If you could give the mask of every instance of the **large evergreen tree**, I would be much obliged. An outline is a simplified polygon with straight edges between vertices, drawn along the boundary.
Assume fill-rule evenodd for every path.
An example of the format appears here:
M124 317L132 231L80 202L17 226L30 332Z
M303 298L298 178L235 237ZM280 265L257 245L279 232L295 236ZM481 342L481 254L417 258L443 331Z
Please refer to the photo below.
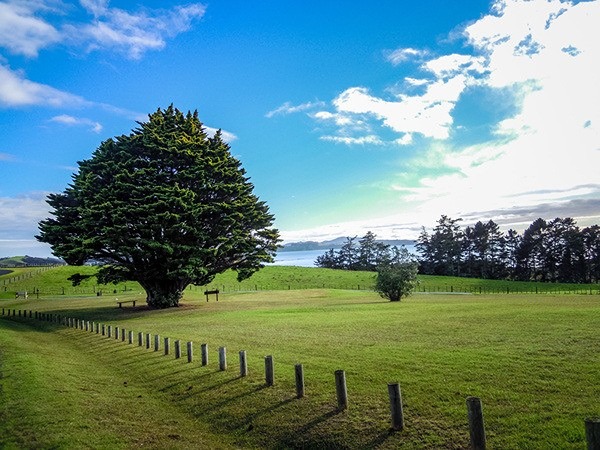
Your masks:
M79 162L79 171L73 175L73 181L63 193L47 196L55 217L41 221L38 240L51 244L55 255L74 265L80 265L89 260L102 264L97 275L100 282L138 281L146 292L148 305L161 308L177 306L184 290L189 284L206 285L218 274L230 268L237 271L239 280L245 279L262 267L263 263L272 261L279 242L278 231L272 228L274 218L269 212L267 205L253 194L253 187L239 161L231 155L229 146L218 131L212 138L207 135L196 112L184 114L171 105L165 110L159 109L130 134L103 141L90 160Z

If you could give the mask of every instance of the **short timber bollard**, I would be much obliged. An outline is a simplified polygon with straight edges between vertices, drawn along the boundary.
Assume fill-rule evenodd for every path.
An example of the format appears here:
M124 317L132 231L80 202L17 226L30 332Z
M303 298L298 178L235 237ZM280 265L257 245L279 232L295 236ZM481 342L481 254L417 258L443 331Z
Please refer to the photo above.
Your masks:
M166 337L164 339L164 355L169 355L170 351L170 338Z
M133 344L133 331L130 330L128 333L128 344Z
M99 331L100 325L101 324L97 323L95 325L95 333L98 334L99 334Z
M303 364L296 364L295 367L295 376L296 394L297 398L303 398L305 393Z
M600 450L600 417L591 417L585 419L585 429L587 446L587 450Z
M104 324L102 324L102 331L101 335L104 336L106 335L106 325ZM70 319L69 320L70 322Z
M126 329L122 328L121 333L121 340L123 343L126 339Z
M202 344L201 345L201 365L204 366L208 365L208 344L204 343Z
M85 330L86 332L89 331L90 322L88 321L86 321L85 324Z
M265 365L265 381L267 386L273 386L274 384L274 362L272 354L264 357Z
M138 332L138 346L141 347L143 346L143 332Z
M346 383L345 370L336 370L335 373L335 378L336 390L338 406L338 410L341 411L347 409L348 407L347 388Z
M226 347L220 347L219 350L219 367L221 371L223 371L227 370L226 350Z
M115 327L115 339L118 340L119 338L119 327Z
M112 334L112 326L110 325L108 325L107 334L108 338L111 338Z
M470 431L470 438L471 448L474 450L485 450L486 446L486 441L481 400L477 397L468 397L466 401L467 405L469 427Z
M157 333L155 336L154 334L154 350L155 352L159 350L160 346L160 337Z
M239 352L240 373L240 377L246 377L248 374L247 359L245 350L243 350Z
M403 430L404 426L403 410L401 394L399 383L389 383L388 386L388 391L390 404L391 418L391 425L392 429L398 431Z
M150 333L146 333L146 340L145 338L146 349L150 349L151 343L151 335Z
M175 359L180 359L181 355L181 347L180 340L175 340L174 344L175 348Z
M193 359L193 342L189 341L188 343L187 341L187 357L188 363L192 363Z

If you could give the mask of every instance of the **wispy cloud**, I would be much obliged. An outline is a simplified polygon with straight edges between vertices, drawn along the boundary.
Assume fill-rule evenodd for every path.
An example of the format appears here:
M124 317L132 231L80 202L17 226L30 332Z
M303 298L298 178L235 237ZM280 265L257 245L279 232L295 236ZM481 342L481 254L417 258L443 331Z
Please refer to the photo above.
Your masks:
M14 54L18 54L30 57L36 57L40 49L50 46L61 41L62 37L60 31L43 19L37 16L38 12L46 11L50 8L48 4L44 5L42 2L28 1L10 1L0 3L0 47L4 47Z
M325 106L324 102L316 101L318 102L308 102L298 105L294 105L290 102L286 102L282 105L273 110L269 111L265 115L268 119L278 115L287 115L295 113L302 112L321 107Z
M81 97L70 93L59 90L47 85L28 80L23 73L11 70L8 66L0 64L0 106L11 107L15 107L31 105L40 105L56 107L65 106L80 107L89 103Z
M69 126L83 126L88 127L90 131L97 133L101 132L103 128L100 123L87 118L82 118L74 117L70 115L63 114L63 115L54 116L49 120L52 122L58 123Z
M383 52L387 60L394 65L398 65L410 60L418 60L424 58L428 53L427 51L419 49L409 48L399 48L399 49Z
M64 27L65 35L74 45L83 44L88 51L103 50L112 50L124 54L133 59L140 59L146 51L163 49L166 45L166 40L190 29L193 22L201 18L205 13L206 7L199 3L182 6L176 6L169 10L158 10L144 9L134 12L130 12L122 9L109 7L107 1L93 1L87 0L80 3L95 17L89 24L68 24Z
M16 156L11 154L5 153L0 152L0 161L8 161L8 162L12 161L16 161Z
M384 145L384 143L378 136L372 135L368 135L366 136L355 137L339 136L324 136L320 137L321 140L344 144L349 145L367 145L365 144L374 145Z

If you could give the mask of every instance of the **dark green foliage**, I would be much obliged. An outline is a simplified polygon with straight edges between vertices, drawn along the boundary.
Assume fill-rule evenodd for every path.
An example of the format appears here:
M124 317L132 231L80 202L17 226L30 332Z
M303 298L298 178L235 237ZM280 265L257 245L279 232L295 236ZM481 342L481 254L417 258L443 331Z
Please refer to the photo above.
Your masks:
M383 298L387 298L391 301L399 301L410 294L414 290L418 283L417 276L419 264L413 256L403 247L394 262L382 265L377 268L377 273L375 289Z
M376 235L370 231L357 241L357 237L347 238L346 241L338 251L331 249L316 259L315 264L317 267L358 271L375 271L379 266L399 261L398 259L401 252L405 247L392 246L376 240Z
M600 228L597 224L580 230L573 218L558 218L548 221L538 218L520 236L514 229L504 233L500 232L498 225L491 220L486 223L479 222L462 230L455 224L461 219L453 220L443 215L431 234L423 230L416 246L421 255L421 272L425 274L440 275L456 275L489 279L513 279L517 280L580 283L591 283L600 281Z
M97 274L100 283L129 280L138 281L146 291L148 304L155 307L177 306L183 291L188 284L204 285L209 283L215 275L231 268L237 271L239 280L246 278L272 260L279 240L278 233L272 226L274 219L266 205L253 194L253 187L239 161L231 155L229 145L223 141L219 131L212 138L206 134L196 112L185 115L171 105L167 110L158 110L129 135L124 135L102 142L91 159L79 162L79 171L73 177L73 181L63 193L49 195L48 200L55 216L41 222L38 240L51 244L55 254L74 266L92 260L102 265Z

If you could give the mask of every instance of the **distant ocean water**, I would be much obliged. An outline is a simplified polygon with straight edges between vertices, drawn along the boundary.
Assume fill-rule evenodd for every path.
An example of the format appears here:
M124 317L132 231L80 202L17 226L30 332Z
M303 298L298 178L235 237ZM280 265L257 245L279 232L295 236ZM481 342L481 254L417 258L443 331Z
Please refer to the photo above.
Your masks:
M327 249L323 249L319 250L291 251L278 252L275 258L275 262L269 265L291 266L310 267L315 267L315 261L317 257L322 255L328 251ZM415 249L414 245L407 245L406 247L411 253L415 253Z

